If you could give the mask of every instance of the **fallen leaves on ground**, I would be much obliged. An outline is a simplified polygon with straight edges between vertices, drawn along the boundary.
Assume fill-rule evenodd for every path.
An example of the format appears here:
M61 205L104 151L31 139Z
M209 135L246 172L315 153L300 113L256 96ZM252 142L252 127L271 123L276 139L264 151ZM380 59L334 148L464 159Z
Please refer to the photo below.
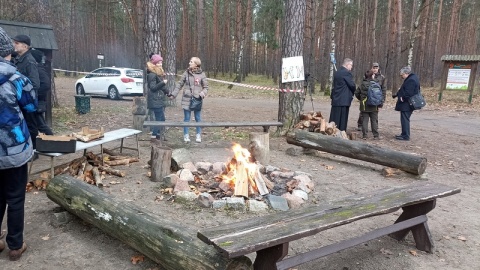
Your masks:
M334 168L334 166L326 165L325 168L327 170L333 170Z
M467 242L467 238L463 236L458 236L457 239L465 242L466 240Z
M393 255L393 252L387 249L383 248L379 251L383 254L388 255Z
M410 250L409 253L414 256L417 257L419 256L415 250Z
M145 257L142 255L134 255L136 256L132 256L131 259L132 264L136 264L140 262L143 262Z
M47 235L43 237L42 236L42 240L45 240L46 241L50 239L49 233L48 235Z

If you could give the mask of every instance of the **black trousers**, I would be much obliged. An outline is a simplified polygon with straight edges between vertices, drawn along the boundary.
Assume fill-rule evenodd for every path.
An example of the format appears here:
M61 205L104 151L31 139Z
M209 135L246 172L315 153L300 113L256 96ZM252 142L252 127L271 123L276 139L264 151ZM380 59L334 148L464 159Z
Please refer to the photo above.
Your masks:
M372 132L375 138L379 136L378 129L378 111L373 111L375 112L363 112L361 113L362 117L362 132L364 137L367 136L368 128L368 124L370 118Z
M349 106L332 106L331 109L329 121L330 122L334 121L338 129L342 131L346 131L347 130L347 126L349 111Z
M401 120L401 125L402 131L401 136L406 139L410 139L410 118L413 112L414 111L402 111L400 112Z
M7 232L6 242L10 250L20 249L23 245L24 215L25 191L28 178L28 163L27 163L19 167L1 170L0 171L0 227L6 211L7 211L7 226L8 234Z

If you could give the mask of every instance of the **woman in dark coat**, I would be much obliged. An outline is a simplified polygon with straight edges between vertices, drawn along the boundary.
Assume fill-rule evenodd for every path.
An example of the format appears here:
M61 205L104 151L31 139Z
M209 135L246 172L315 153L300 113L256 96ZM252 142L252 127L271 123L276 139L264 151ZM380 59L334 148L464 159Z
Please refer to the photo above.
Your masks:
M163 78L165 74L162 66L163 58L157 54L153 54L147 64L147 83L148 87L147 102L147 108L154 112L156 122L157 121L165 121L165 105L164 103L165 97L168 93L166 86L167 80L164 80ZM152 139L160 139L164 132L164 127L152 127Z
M400 111L402 132L401 134L396 136L396 140L401 140L410 141L410 118L413 112L413 107L412 109L409 103L409 98L420 92L420 85L418 75L411 73L411 69L408 65L407 67L403 67L400 71L400 75L404 80L402 85L394 97L398 97L395 109L396 111Z

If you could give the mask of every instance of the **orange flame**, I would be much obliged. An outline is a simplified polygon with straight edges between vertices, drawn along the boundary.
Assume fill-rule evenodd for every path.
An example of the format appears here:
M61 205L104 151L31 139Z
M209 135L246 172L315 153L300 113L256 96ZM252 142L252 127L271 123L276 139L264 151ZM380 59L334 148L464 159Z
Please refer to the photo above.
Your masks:
M258 190L255 181L255 174L257 170L257 164L251 161L251 154L247 149L242 147L240 144L234 143L232 149L234 153L234 157L227 163L226 174L220 175L224 182L227 182L233 191L235 188L235 183L237 179L237 170L238 164L242 164L245 170L248 177L248 181L250 186L254 190Z

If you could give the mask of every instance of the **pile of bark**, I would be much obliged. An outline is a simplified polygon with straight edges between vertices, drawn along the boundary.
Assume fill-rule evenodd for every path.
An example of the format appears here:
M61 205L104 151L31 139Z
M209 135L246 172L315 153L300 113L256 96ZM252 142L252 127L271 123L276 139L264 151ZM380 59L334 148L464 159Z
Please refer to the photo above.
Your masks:
M111 168L114 166L125 165L140 161L137 157L128 156L116 153L108 149L104 148L103 151L103 166L102 163L102 159L100 155L96 155L91 152L87 152L85 156L72 160L71 162L56 166L54 169L54 176L63 174L67 174L72 176L89 184L98 186L99 187L103 187L103 179L105 178L105 174L114 175L119 177L123 177L127 174L123 171ZM45 189L51 173L45 172L40 175L40 178L30 182L27 185L27 191L31 191L34 188L41 190Z
M349 139L349 137L345 131L338 130L336 125L333 121L329 122L323 117L321 112L316 112L312 111L307 113L302 113L300 116L300 122L295 125L295 128L298 129L306 130L310 132L314 132L332 136L336 137L340 137L345 139Z

